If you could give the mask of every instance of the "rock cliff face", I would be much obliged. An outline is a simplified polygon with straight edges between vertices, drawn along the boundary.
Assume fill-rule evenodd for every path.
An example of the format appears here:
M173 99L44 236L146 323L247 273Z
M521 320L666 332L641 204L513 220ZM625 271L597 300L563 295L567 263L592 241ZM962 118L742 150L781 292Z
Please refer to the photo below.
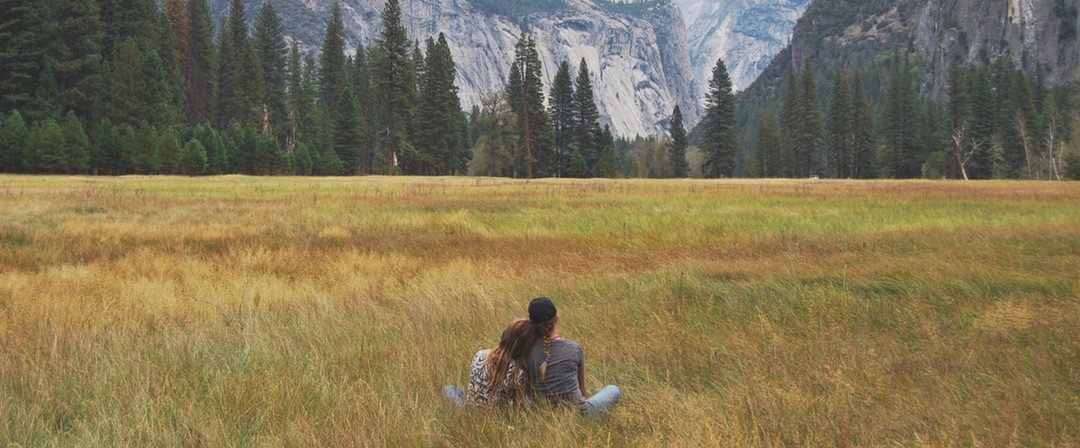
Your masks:
M708 82L717 59L723 58L728 67L735 90L740 90L749 86L766 67L776 54L787 45L797 20L805 10L811 0L676 0L677 4L683 13L689 30L689 43L695 78L703 88Z
M629 136L651 134L663 131L674 105L680 105L690 126L700 120L699 96L690 62L685 26L680 11L668 2L622 5L586 0L565 0L557 7L536 8L521 17L506 17L474 0L400 0L404 23L412 38L422 40L442 32L446 35L458 68L458 85L463 106L469 108L490 92L504 88L517 37L526 32L537 38L544 69L545 88L549 87L559 63L565 59L575 68L583 57L594 74L594 86L601 115L616 135ZM300 43L305 51L317 53L334 0L272 0L283 19L288 37ZM348 45L372 45L381 27L380 13L386 0L341 0ZM227 5L227 0L212 0L214 12L220 17ZM246 0L250 19L263 0Z
M920 86L923 94L939 99L944 99L949 68L956 64L984 63L1006 57L1031 73L1041 68L1048 82L1058 84L1077 78L1080 73L1080 21L1077 17L1080 1L1073 0L816 0L798 22L790 47L781 52L748 90L749 96L759 96L777 89L793 62L799 64L810 57L818 67L853 68L861 66L883 52L899 48L908 49L920 57L927 69Z

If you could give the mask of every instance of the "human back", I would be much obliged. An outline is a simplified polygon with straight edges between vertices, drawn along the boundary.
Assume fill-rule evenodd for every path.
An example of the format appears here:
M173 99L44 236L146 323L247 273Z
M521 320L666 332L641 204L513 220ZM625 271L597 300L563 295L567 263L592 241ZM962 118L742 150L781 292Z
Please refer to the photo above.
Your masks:
M536 342L529 353L526 368L533 393L537 396L542 397L554 404L563 404L579 408L583 407L585 399L579 381L578 373L584 363L584 357L582 349L576 342L560 337L556 337ZM542 367L546 361L546 369Z

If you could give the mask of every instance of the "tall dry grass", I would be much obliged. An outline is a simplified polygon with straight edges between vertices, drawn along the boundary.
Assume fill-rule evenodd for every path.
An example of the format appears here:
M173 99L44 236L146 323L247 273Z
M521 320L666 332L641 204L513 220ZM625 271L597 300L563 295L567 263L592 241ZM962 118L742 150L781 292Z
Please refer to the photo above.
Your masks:
M295 179L291 178L77 178L4 176L0 185L0 438L11 446L176 445L207 446L786 446L974 445L979 446L1076 446L1080 441L1080 185L1055 183L827 182L765 181L532 181L436 178ZM550 410L497 415L453 412L440 398L443 383L464 383L472 352L494 344L501 329L536 295L551 295L561 307L563 333L584 345L590 389L616 382L625 398L613 414L597 421Z

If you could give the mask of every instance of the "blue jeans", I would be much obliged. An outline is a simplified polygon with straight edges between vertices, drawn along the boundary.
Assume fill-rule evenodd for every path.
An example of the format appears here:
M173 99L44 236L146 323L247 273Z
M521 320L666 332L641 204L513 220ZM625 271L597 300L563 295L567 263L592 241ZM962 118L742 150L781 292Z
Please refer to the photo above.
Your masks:
M449 385L444 387L443 392L445 396L455 408L463 408L465 405L465 393L457 385Z
M621 394L620 390L615 385L607 385L585 401L585 407L583 412L586 416L593 417L599 416L613 408L615 404L619 401ZM465 393L457 385L448 385L443 388L443 394L455 408L463 408L465 405Z
M597 417L612 409L619 400L621 393L617 386L611 385L607 385L585 401L584 415L591 417Z

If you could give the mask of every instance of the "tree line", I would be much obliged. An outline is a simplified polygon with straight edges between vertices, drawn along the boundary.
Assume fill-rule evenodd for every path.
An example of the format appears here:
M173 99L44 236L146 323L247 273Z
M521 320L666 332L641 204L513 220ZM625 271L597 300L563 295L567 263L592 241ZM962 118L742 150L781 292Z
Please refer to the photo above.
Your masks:
M790 71L778 108L766 111L751 138L739 145L740 118L749 107L737 102L724 61L717 62L706 92L704 119L691 134L684 124L682 111L675 106L665 136L616 138L602 122L594 96L593 73L583 58L575 67L562 60L547 90L535 39L525 34L518 41L504 89L490 94L464 114L455 84L456 66L444 34L413 41L402 24L399 0L389 0L382 12L383 27L372 45L347 52L341 5L332 6L323 42L316 55L304 54L286 39L281 19L269 1L260 6L250 28L243 0L232 0L218 27L203 0L72 0L61 2L1 2L7 13L0 21L0 64L9 72L0 81L0 171L18 173L340 175L385 174L447 175L458 174L515 177L762 177L909 178L918 177L1046 179L1068 177L1080 164L1065 151L1077 119L1068 87L1048 88L1039 74L1029 75L1004 60L989 65L957 67L949 74L949 101L938 102L918 97L919 67L915 57L900 51L881 57L885 71L835 71L823 86L810 62Z
M866 71L835 71L830 87L818 88L818 76L808 59L800 70L790 70L778 112L766 112L752 138L745 174L754 177L908 178L996 179L1059 179L1080 177L1080 157L1067 151L1077 121L1071 86L1048 87L1039 71L1029 75L1005 58L990 64L953 66L948 75L948 100L940 101L919 97L916 83L920 75L916 57L899 50L884 57L885 73L876 92L866 86ZM820 91L828 92L829 100L819 100Z
M456 67L444 35L411 41L402 24L398 0L388 1L382 15L384 25L374 45L347 54L341 5L333 5L317 60L286 40L281 19L269 1L257 11L250 30L243 1L232 0L220 26L214 27L207 0L166 0L160 7L155 0L74 0L62 2L12 2L0 23L0 64L10 71L0 82L0 171L33 173L158 174L289 174L346 175L375 173L396 174L465 174L470 160L469 127L455 87Z

